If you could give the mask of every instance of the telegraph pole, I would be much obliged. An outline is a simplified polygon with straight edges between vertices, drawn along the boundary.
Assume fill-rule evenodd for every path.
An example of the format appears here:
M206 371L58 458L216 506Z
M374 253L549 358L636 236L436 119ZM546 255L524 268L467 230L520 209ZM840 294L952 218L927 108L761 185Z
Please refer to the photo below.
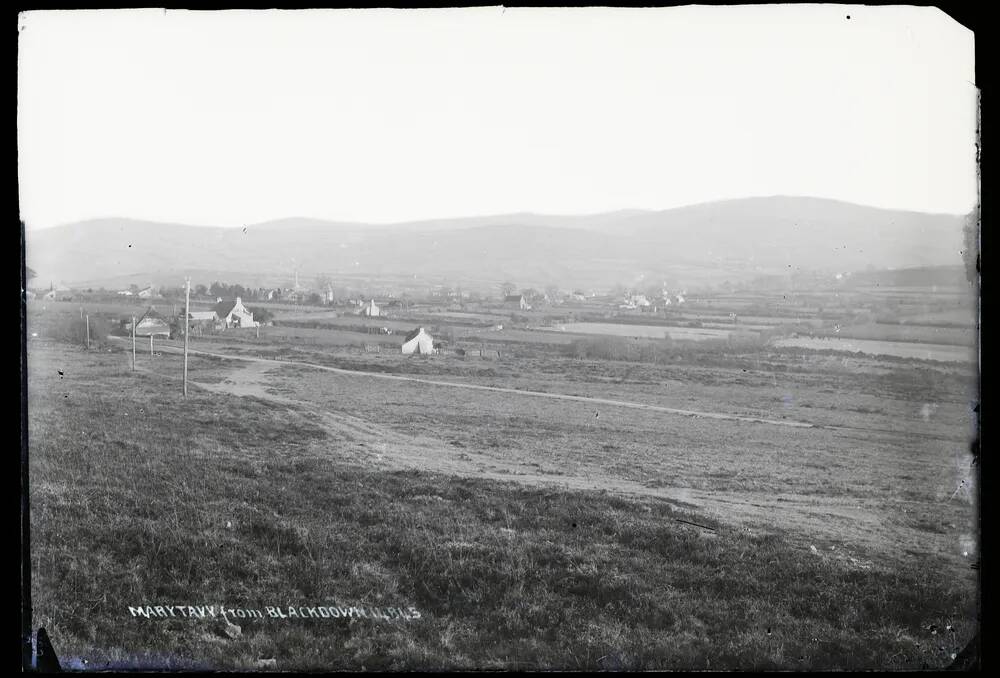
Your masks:
M86 317L86 337L88 351L90 348L90 339L89 318L89 314L87 314Z
M135 371L136 367L136 320L134 314L132 317L132 370Z
M186 296L184 320L183 329L184 327L184 357L183 380L183 395L187 397L188 347L188 337L190 329L189 314L190 288L190 277L185 278L186 286Z

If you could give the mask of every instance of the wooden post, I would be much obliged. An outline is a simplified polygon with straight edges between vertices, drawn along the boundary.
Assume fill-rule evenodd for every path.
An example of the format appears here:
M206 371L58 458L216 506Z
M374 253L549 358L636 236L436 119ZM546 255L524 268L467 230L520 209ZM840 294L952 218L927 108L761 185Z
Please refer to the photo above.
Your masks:
M136 333L135 335L136 327L136 322L134 314L131 319L132 339L132 370L135 371L136 367Z
M86 337L87 347L89 351L90 345L90 339L89 318L89 314L87 314L86 317Z
M183 379L183 394L186 398L188 392L187 385L188 361L188 337L190 330L189 311L190 289L190 278L186 278L186 298L184 320L183 329L184 327L184 356Z
M152 362L154 352L153 343L153 335L151 332L150 337L150 354L151 360Z

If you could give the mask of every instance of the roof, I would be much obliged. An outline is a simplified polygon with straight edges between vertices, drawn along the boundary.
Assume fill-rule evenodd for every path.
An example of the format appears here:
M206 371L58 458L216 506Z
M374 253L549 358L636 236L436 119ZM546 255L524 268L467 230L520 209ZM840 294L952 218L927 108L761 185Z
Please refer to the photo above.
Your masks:
M216 304L214 308L214 313L220 318L226 318L236 305L235 299L231 301L223 301Z
M423 327L418 327L405 335L404 339L404 343L408 342L416 337L423 331Z
M213 320L217 317L214 311L194 311L189 313L189 318L195 320Z
M523 295L518 294L520 295L508 295L505 297L505 301L515 302L519 302L520 301L524 298Z
M170 327L162 318L148 318L148 317L136 323L135 334L138 336L147 336L151 334L170 334Z

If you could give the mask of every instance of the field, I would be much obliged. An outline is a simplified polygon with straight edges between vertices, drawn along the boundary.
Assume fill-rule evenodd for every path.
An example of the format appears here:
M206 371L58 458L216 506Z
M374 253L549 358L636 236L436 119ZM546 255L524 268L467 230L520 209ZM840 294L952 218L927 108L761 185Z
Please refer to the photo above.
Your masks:
M559 333L516 328L489 334L512 351L502 360L362 353L361 342L399 344L399 336L369 336L317 314L329 327L277 326L192 340L189 396L181 397L179 341L159 341L153 356L141 345L133 372L128 341L102 338L88 350L59 331L80 305L29 305L29 440L34 623L46 627L65 666L240 669L914 669L946 667L978 630L978 524L974 468L969 454L977 397L974 365L760 345L678 345L654 361L574 355ZM420 618L297 618L312 609L339 607L414 608ZM460 323L492 320L469 312L418 315L416 321L454 331L455 345L479 345ZM182 618L178 606L234 608L226 617ZM128 608L170 606L174 616L135 616ZM247 610L290 609L296 617L239 616Z

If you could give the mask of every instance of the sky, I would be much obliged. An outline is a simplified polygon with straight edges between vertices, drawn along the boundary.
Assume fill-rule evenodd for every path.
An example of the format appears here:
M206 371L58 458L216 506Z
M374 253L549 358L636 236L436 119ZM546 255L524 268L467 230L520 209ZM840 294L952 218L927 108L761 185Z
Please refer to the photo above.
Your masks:
M713 200L766 195L807 195L888 208L964 214L977 202L974 34L935 8L834 5L751 5L660 8L468 8L433 10L184 11L180 10L60 10L20 13L18 60L18 165L21 214L28 230L88 219L114 216L201 225L236 226L292 216L376 223L519 212L586 214L622 209L661 209Z

